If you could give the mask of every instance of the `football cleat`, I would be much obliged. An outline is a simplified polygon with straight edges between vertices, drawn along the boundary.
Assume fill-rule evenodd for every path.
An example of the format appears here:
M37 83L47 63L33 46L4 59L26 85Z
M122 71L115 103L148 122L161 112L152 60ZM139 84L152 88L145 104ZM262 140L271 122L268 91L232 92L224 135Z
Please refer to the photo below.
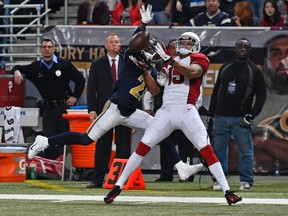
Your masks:
M202 163L195 165L191 165L183 163L181 167L181 168L178 169L178 174L181 180L183 181L187 180L190 176L194 175L199 172L203 169L203 165Z
M117 196L121 193L122 189L120 189L120 186L116 185L112 188L112 190L107 193L104 197L104 202L108 204L111 204Z
M31 160L32 159L38 154L42 151L43 151L49 146L48 142L48 138L43 136L38 135L35 140L35 142L29 147L28 154L28 158Z
M243 199L241 198L243 197L238 196L231 191L229 190L228 192L228 189L225 193L225 197L227 201L227 203L230 204L228 205L235 204Z

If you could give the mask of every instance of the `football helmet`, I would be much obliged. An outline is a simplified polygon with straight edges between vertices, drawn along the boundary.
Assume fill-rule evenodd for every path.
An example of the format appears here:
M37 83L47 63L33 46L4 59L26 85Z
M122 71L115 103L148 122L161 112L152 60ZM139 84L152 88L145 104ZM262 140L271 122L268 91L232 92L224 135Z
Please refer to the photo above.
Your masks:
M191 53L199 53L201 49L200 43L200 39L195 33L191 32L186 32L182 34L181 34L179 38L177 39L176 44L176 52L181 55L185 55ZM187 45L190 41L192 44L191 49L187 49Z

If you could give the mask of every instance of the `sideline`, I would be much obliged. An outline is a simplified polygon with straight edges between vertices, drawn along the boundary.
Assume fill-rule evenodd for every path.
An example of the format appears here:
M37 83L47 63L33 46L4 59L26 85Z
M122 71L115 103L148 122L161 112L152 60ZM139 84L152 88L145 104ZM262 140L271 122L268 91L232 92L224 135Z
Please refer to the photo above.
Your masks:
M167 203L175 202L182 203L208 203L227 204L225 198L207 197L174 197L144 196L120 196L115 199L115 202L131 202L158 203L164 202ZM0 201L5 199L10 200L40 200L61 201L103 201L103 196L94 196L72 195L41 195L19 194L0 194ZM256 198L244 198L239 204L263 204L288 205L288 199L284 199Z

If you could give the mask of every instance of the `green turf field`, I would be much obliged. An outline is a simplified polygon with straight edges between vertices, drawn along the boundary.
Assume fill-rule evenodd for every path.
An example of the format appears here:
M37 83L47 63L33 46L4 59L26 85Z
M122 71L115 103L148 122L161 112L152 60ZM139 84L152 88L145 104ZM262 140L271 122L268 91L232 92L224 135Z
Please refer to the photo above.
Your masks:
M82 181L73 181L31 180L21 183L0 183L0 216L7 216L22 215L37 216L47 215L51 216L58 215L80 216L93 215L115 215L119 216L134 215L171 215L175 216L186 215L244 215L248 216L253 215L288 215L288 176L282 176L278 177L270 176L256 176L254 188L249 192L238 191L239 183L238 176L232 176L228 180L232 189L243 197L243 202L229 207L221 191L214 191L209 188L212 184L210 176L206 175L201 177L197 175L193 183L189 182L179 183L176 176L173 182L165 183L155 183L154 181L157 176L153 175L145 175L146 190L136 190L122 191L121 195L115 199L113 203L109 205L103 202L103 195L109 190L105 189L86 189L85 187L90 182ZM50 197L57 194L56 198ZM138 201L137 202L137 198L142 198Z

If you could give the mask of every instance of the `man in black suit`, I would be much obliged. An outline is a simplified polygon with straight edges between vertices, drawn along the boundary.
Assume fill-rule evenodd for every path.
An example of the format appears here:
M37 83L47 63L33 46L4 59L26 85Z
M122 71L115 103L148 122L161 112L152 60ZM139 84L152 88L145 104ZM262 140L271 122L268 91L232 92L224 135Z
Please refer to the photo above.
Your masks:
M111 97L113 90L113 85L119 74L118 74L123 66L123 58L118 54L121 48L120 40L119 36L112 32L106 39L105 46L106 50L106 54L102 57L92 62L90 69L88 81L87 96L88 111L90 115L90 120L94 121L101 112L107 100ZM112 141L113 133L113 129L111 129L97 141L96 147L93 178L91 183L86 188L100 188L102 187L105 176L110 158ZM120 125L115 128L116 158L126 158L128 159L131 153L131 128ZM113 66L113 62L115 63L115 67Z

